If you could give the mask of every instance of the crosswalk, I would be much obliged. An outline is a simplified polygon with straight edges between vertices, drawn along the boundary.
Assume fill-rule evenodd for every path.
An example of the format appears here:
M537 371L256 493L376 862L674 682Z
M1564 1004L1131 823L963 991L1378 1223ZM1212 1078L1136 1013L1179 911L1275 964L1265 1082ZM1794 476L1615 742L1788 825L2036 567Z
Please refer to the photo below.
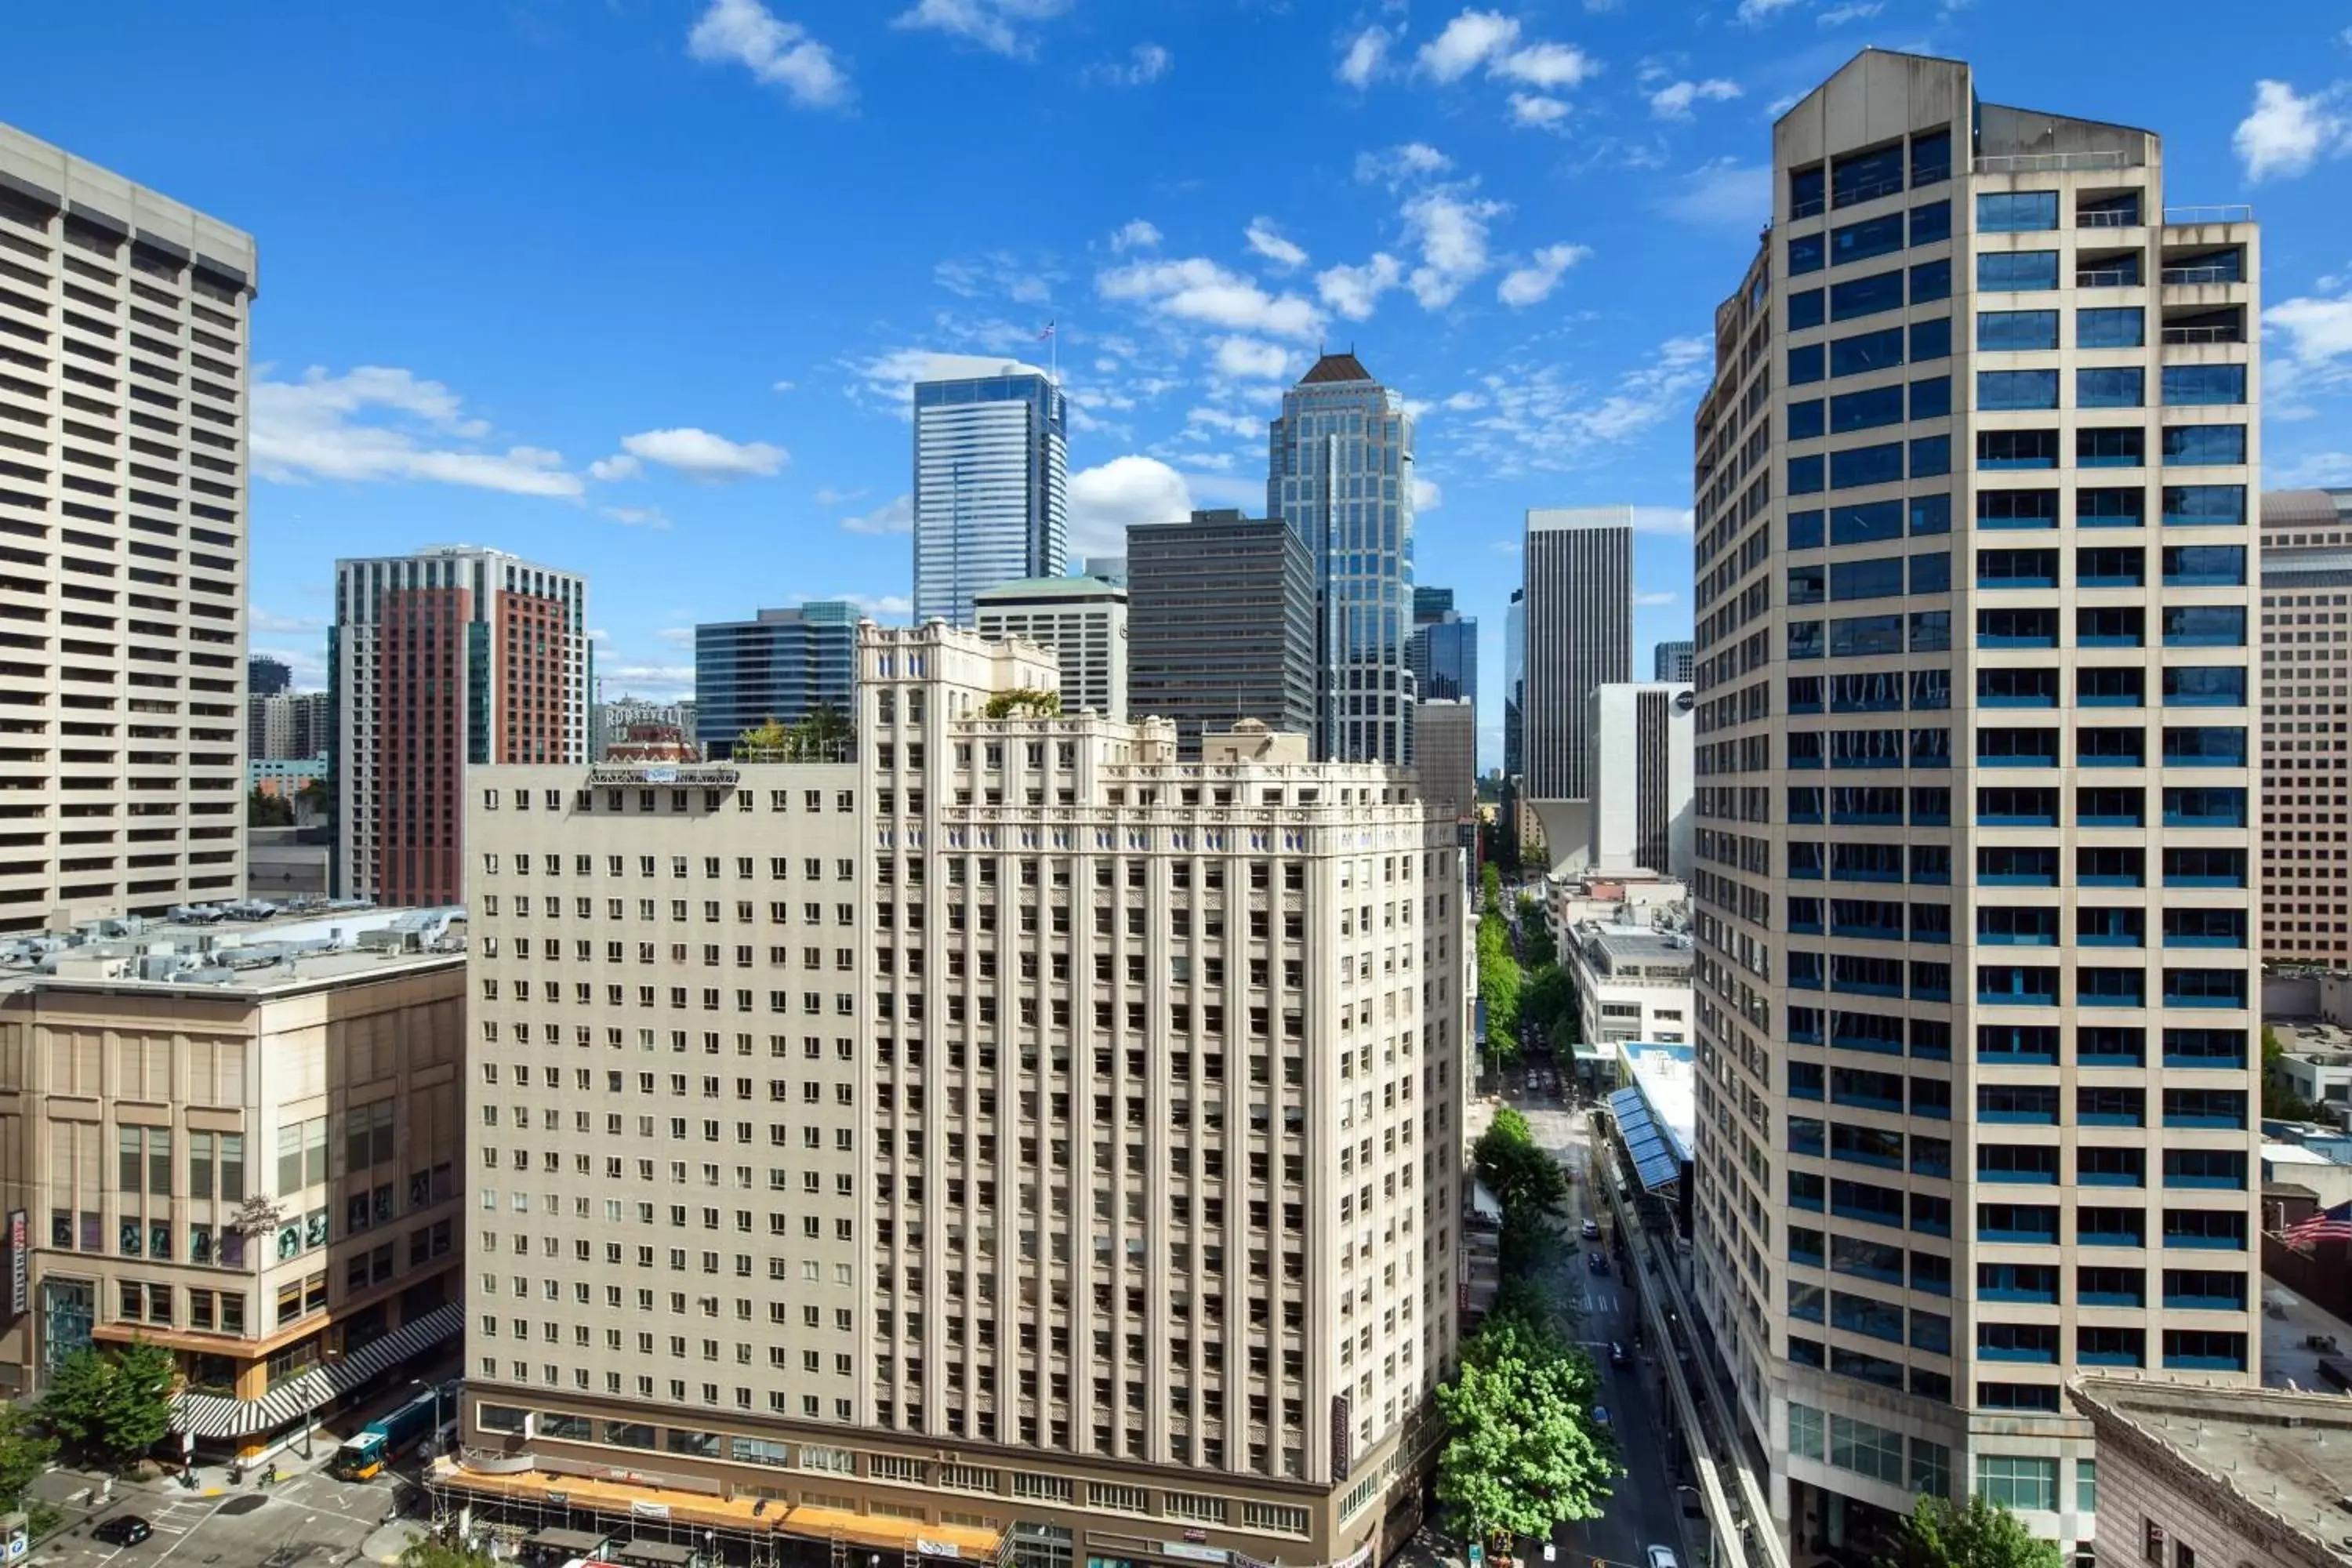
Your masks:
M1567 1295L1563 1302L1570 1311L1580 1314L1614 1314L1619 1309L1622 1300L1621 1294L1612 1291L1601 1291Z
M185 1535L208 1518L217 1505L217 1501L184 1499L172 1501L147 1516L154 1531L159 1534Z

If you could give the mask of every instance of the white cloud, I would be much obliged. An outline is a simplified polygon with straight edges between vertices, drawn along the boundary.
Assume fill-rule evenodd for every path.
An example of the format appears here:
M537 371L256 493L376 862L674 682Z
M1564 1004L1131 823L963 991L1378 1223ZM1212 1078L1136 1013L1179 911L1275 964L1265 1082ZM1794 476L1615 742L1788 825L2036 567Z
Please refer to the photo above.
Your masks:
M1393 188L1442 174L1452 167L1452 160L1434 148L1422 142L1409 142L1378 153L1360 153L1355 166L1355 176L1360 183L1386 184Z
M2314 362L2352 355L2352 291L2336 298L2294 297L2267 308L2263 314L2265 324L2277 330L2286 338L2291 356L2298 361Z
M1689 537L1694 530L1695 514L1691 509L1667 506L1636 506L1632 509L1634 532L1683 537Z
M1507 476L1532 471L1570 471L1610 462L1624 447L1666 421L1687 418L1691 401L1706 383L1711 370L1711 342L1693 335L1666 341L1644 362L1597 388L1579 380L1568 367L1537 361L1512 363L1480 377L1489 407L1453 426L1455 443L1487 473ZM1634 526L1646 531L1674 531L1637 509Z
M1701 81L1677 80L1652 93L1649 102L1654 117L1669 120L1688 120L1692 118L1692 106L1696 100L1726 101L1741 97L1741 89L1737 83L1725 79L1708 79Z
M868 616L880 621L902 619L910 616L913 608L912 600L905 595L881 595L856 593L836 593L820 596L852 604Z
M951 258L934 265L934 280L942 288L966 300L1000 296L1022 304L1043 305L1051 300L1053 285L1066 276L1046 262L999 249L969 258ZM1146 223L1142 226L1156 244L1157 233ZM1131 222L1121 234L1137 226Z
M252 388L251 461L257 476L277 483L299 483L313 479L435 482L541 497L577 498L585 488L578 475L564 470L560 453L520 445L501 452L462 449L489 434L487 422L463 416L459 398L445 385L395 367L359 366L337 377L314 365L297 382L257 380Z
M625 455L606 459L596 467L616 466L627 460L631 475L639 471L637 462L649 462L669 468L694 479L717 482L751 477L773 477L790 459L785 449L764 442L740 443L696 427L676 427L642 432L621 438Z
M623 453L593 461L588 465L587 473L590 479L602 482L614 482L640 477L643 464L636 457Z
M1703 165L1677 181L1675 190L1656 203L1659 211L1676 221L1701 226L1746 226L1761 225L1770 217L1770 171L1769 165L1745 165L1727 157Z
M911 8L894 18L892 26L899 28L937 30L959 37L991 51L1010 56L1027 56L1034 43L1016 24L1051 19L1067 8L1066 0L919 0Z
M1520 23L1500 12L1465 9L1416 54L1417 68L1439 83L1454 83L1483 66L1489 76L1546 89L1577 86L1599 70L1598 62L1572 45L1540 40L1520 45Z
M1742 25L1758 26L1775 17L1793 5L1797 0L1740 0L1735 17Z
M833 107L846 103L852 95L849 81L829 49L797 24L781 20L757 0L713 0L688 35L688 47L691 58L708 63L740 63L761 83L782 88L793 102L803 107Z
M1412 483L1412 502L1415 513L1423 513L1439 509L1444 503L1443 489L1437 482L1416 475Z
M1206 258L1140 261L1097 276L1097 292L1105 299L1142 304L1163 315L1239 331L1259 331L1280 337L1307 337L1319 325L1320 314L1312 303L1295 294L1272 295L1251 280L1225 269Z
M911 494L900 494L868 514L842 518L840 525L845 531L872 535L907 534L912 531Z
M695 674L694 667L645 663L607 663L600 658L596 673L614 687L656 701L693 696Z
M1568 104L1559 99L1538 94L1514 91L1509 95L1508 101L1514 123L1523 126L1543 128L1554 127L1566 118L1570 110Z
M1264 439L1267 430L1267 422L1245 415L1209 406L1195 406L1187 413L1187 426L1198 426L1244 439Z
M1437 310L1451 304L1461 289L1488 268L1487 243L1489 221L1507 210L1505 203L1469 198L1446 190L1431 190L1412 198L1402 210L1403 220L1420 246L1423 264L1412 269L1408 282L1423 309Z
M1172 53L1160 44L1147 42L1134 46L1126 59L1097 62L1087 67L1084 74L1085 79L1115 87L1140 87L1158 80L1172 68Z
M1490 541L1489 548L1498 554L1517 555L1522 552L1522 542L1515 539Z
M1884 9L1883 0L1850 0L1850 3L1836 5L1820 12L1815 18L1817 25L1823 26L1838 26L1851 21L1866 20L1876 17Z
M853 489L845 489L828 486L822 487L814 493L813 499L821 506L831 507L839 505L863 498L867 492L864 487Z
M1671 590L1636 593L1633 602L1636 607L1660 607L1671 605L1678 602L1678 595Z
M1025 364L1013 353L982 355L952 353L919 348L900 348L866 359L841 361L850 378L850 396L906 419L912 419L913 384L921 381L978 377L1000 374L1010 364L1019 372L1045 374L1040 368Z
M2250 182L2274 176L2291 178L2304 174L2322 156L2338 156L2352 149L2352 119L2346 114L2347 90L2343 83L2300 97L2290 83L2264 79L2256 83L2253 108L2234 131L2233 144Z
M668 531L673 523L659 508L636 508L616 507L601 509L601 515L625 526L641 527L656 531Z
M1235 336L1219 340L1214 352L1214 366L1221 375L1237 378L1277 378L1285 374L1288 361L1287 353L1277 345L1245 337Z
M2322 451L2308 454L2282 467L2265 468L2265 487L2273 489L2303 489L2352 485L2352 452Z
M1109 244L1115 253L1124 253L1132 249L1155 248L1162 242L1161 233L1149 221L1139 218L1128 222L1113 234Z
M1590 248L1580 245L1562 243L1547 247L1536 252L1528 265L1507 272L1498 288L1497 298L1505 305L1519 308L1540 302L1554 290L1567 269L1590 255Z
M1380 295L1401 285L1403 268L1395 258L1383 252L1375 254L1361 267L1337 265L1318 274L1317 279L1319 299L1337 313L1349 320L1366 320L1373 313Z
M1443 401L1442 406L1450 412L1465 412L1474 411L1486 406L1486 399L1475 391L1464 390L1451 395Z
M322 633L328 625L323 619L316 617L290 616L278 614L256 607L248 613L248 628L251 633L264 635L299 635Z
M1183 521L1193 507L1192 494L1185 477L1161 460L1139 455L1127 455L1070 475L1067 496L1072 555L1120 553L1125 548L1127 529L1129 525Z
M1306 264L1309 258L1307 253L1298 245L1283 236L1270 218L1254 217L1244 231L1245 243L1252 252L1265 258L1281 270L1294 269Z
M2314 413L2308 399L2352 387L2352 279L2322 279L2319 289L2339 290L2290 298L2265 309L2263 319L2272 348L2263 368L2264 413L2273 420L2305 418Z
M781 394L792 392L795 389L796 384L793 380L780 379L772 383L772 391Z
M1337 79L1360 90L1365 88L1386 68L1388 49L1396 36L1375 24L1368 26L1348 42L1335 72Z

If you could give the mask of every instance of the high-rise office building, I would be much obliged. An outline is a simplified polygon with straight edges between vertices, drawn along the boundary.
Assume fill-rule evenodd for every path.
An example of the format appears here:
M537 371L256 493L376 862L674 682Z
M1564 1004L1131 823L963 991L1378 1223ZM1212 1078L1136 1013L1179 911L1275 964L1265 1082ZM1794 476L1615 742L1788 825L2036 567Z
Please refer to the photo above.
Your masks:
M1656 644L1654 652L1654 681L1687 685L1691 683L1696 647L1690 640L1668 640Z
M1423 590L1416 589L1416 619L1408 641L1407 662L1414 676L1420 700L1460 699L1475 704L1477 689L1477 621L1474 618L1461 616L1452 606L1452 590L1434 590L1444 601L1442 606L1422 599ZM1421 613L1425 604L1429 613Z
M915 384L914 401L913 554L915 620L940 618L966 628L972 625L974 594L1015 579L1060 576L1066 568L1067 487L1066 405L1064 394L1047 372L1017 363L972 356L934 356L935 379Z
M247 658L248 696L254 698L267 697L289 691L292 686L292 672L289 663L273 656L255 653Z
M1504 698L1504 773L1507 780L1518 778L1524 773L1524 696L1526 657L1526 595L1524 587L1512 590L1507 608L1504 636L1505 677Z
M1690 686L1672 683L1630 683L1596 686L1589 698L1588 732L1591 750L1589 868L1595 876L1642 868L1687 882L1694 871L1693 694Z
M1413 626L1419 626L1437 622L1455 608L1454 592L1450 587L1414 585L1412 595Z
M473 911L474 1016L465 1080L498 1110L477 1131L483 1223L529 1241L486 1275L468 1332L463 1457L434 1483L483 1509L565 1508L625 1521L636 1503L676 1502L739 1561L753 1541L824 1552L829 1542L1051 1568L1136 1551L1135 1532L1264 1561L1380 1562L1410 1532L1440 1433L1432 1395L1454 1360L1465 1005L1455 828L1391 768L1310 763L1306 740L1246 721L1182 764L1166 721L985 713L993 695L1057 681L1046 650L933 625L860 628L857 762L665 768L628 779L569 765L477 769L466 795L483 868ZM605 920L586 960L551 939L578 894ZM590 1075L575 1114L538 1111L548 1073ZM583 1068L583 1049L630 1068ZM565 910L543 897L560 870Z
M1521 725L1527 795L1544 827L1546 843L1556 866L1576 869L1587 856L1591 836L1591 693L1598 686L1632 680L1633 510L1629 505L1528 510L1522 559L1526 588L1525 676Z
M312 759L331 749L332 706L329 692L281 692L268 696L253 695L247 700L247 733L248 756L257 760Z
M412 555L338 561L334 625L330 629L329 663L333 708L331 767L337 792L335 858L331 871L336 893L391 905L460 904L466 898L462 796L467 767L499 763L582 763L588 761L589 709L593 689L584 578L494 550L454 545L429 547Z
M975 596L976 628L992 639L1021 636L1055 650L1062 673L1060 697L1065 712L1090 710L1108 719L1125 720L1128 701L1128 590L1124 584L1091 575L1023 580L983 590Z
M1270 426L1267 513L1298 531L1314 566L1317 596L1318 757L1403 764L1411 756L1410 717L1416 696L1405 650L1413 610L1413 422L1400 393L1378 384L1353 353L1325 354L1283 398L1281 415Z
M726 759L740 735L770 723L794 724L826 708L849 723L854 698L856 629L863 612L847 601L813 601L795 607L760 610L751 621L706 624L696 627L696 689L693 733L706 757Z
M1476 731L1475 706L1464 698L1426 699L1417 705L1415 768L1423 797L1433 803L1449 806L1458 819L1466 822L1475 816L1477 805Z
M2352 489L2268 492L2260 500L2262 711L2263 928L2260 951L2264 961L2352 967L2352 901L2346 889L2352 867L2345 821L2352 803L2352 742L2344 732L2352 710L2352 614L2346 606L2352 585Z
M1129 710L1134 717L1161 716L1175 721L1181 754L1197 758L1206 732L1226 730L1240 718L1253 718L1284 732L1312 732L1316 711L1314 568L1302 539L1279 519L1248 519L1237 510L1202 510L1185 522L1131 526L1129 531Z
M0 670L9 745L0 755L0 815L9 848L0 865L0 932L237 897L241 887L246 645L247 315L257 266L252 237L45 142L0 125L0 246L8 279L0 303L0 413L13 431L0 495L0 527L17 540L0 586L8 595L7 661Z
M1788 1537L1852 1543L1911 1507L1914 1490L1998 1497L2045 1538L2082 1543L2095 1532L2092 1435L2065 1392L2077 1368L2220 1384L2259 1383L2257 829L2250 732L2250 489L2257 468L2258 233L2242 207L2167 212L2159 138L2145 131L1980 100L1966 63L1875 51L1862 53L1775 124L1773 222L1744 280L1716 313L1716 375L1694 427L1698 714L1696 1291ZM2138 1520L2099 1520L2100 1556Z

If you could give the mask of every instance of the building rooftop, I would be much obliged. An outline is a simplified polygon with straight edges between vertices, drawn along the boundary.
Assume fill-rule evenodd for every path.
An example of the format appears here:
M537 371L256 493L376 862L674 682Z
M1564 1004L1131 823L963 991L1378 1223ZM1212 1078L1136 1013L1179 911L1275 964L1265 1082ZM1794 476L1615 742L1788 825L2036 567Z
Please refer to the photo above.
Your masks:
M1112 597L1124 598L1128 590L1121 584L1100 577L1087 575L1016 579L973 593L974 604L1008 600L1028 600L1046 598L1097 600Z
M177 908L166 921L129 918L89 922L71 933L24 936L0 945L0 993L54 988L167 994L228 993L252 996L293 993L347 982L357 976L463 963L467 916L462 909L389 909L313 900L284 906L262 902Z
M1645 926L1597 924L1581 929L1579 935L1589 957L1601 974L1619 980L1668 979L1686 984L1696 956L1689 937L1654 930Z
M2076 1381L2070 1390L2076 1405L2093 1417L2104 1450L2116 1429L2153 1447L2305 1548L2306 1555L2324 1560L2352 1530L2341 1501L2347 1492L2347 1456L2352 1456L2352 1401L2339 1394L2197 1387L2092 1377Z
M1620 1069L1629 1085L1611 1096L1612 1110L1645 1186L1651 1189L1679 1177L1681 1165L1693 1162L1696 1122L1696 1075L1694 1048L1687 1045L1622 1041L1617 1047Z
M1324 353L1300 380L1299 385L1348 382L1370 382L1375 379L1352 352L1341 353Z

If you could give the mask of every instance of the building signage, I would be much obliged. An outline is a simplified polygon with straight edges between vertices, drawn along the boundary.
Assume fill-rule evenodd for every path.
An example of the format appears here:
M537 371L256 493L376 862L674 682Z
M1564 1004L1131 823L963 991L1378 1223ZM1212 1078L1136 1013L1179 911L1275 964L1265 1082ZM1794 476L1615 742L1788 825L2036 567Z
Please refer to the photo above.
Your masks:
M1330 1411L1331 1465L1333 1481L1345 1481L1350 1473L1351 1405L1349 1394L1341 1394L1332 1396Z
M740 770L727 765L699 764L618 765L595 765L589 770L589 784L593 786L638 786L668 785L732 787L740 783Z
M9 1290L9 1308L12 1318L23 1315L27 1310L29 1266L28 1217L26 1210L14 1210L8 1214Z
M670 1509L667 1504L638 1500L631 1500L630 1510L633 1516L658 1520L667 1520L670 1515Z
M918 1555L928 1557L960 1558L961 1551L959 1544L929 1540L919 1536L916 1542Z
M1160 1542L1161 1552L1170 1557L1210 1563L1225 1563L1229 1562L1229 1552L1224 1549L1207 1546L1181 1541L1164 1541Z

